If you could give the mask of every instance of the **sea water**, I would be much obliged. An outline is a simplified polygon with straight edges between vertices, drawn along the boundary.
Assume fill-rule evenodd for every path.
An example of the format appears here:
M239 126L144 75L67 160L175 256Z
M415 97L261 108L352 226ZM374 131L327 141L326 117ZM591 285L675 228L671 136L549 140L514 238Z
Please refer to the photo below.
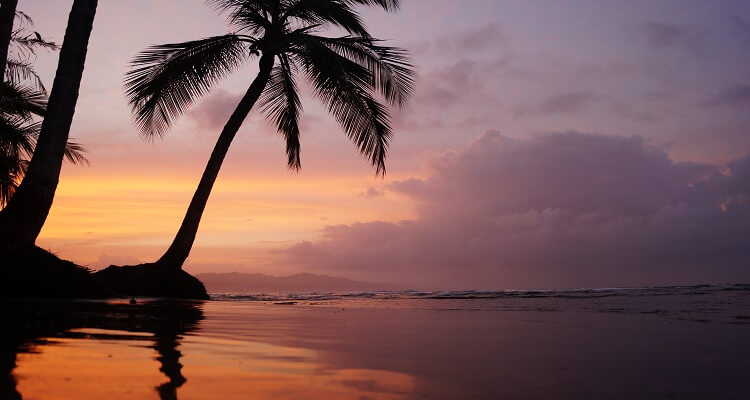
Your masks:
M506 399L601 399L694 399L750 399L750 285L703 285L699 286L561 290L429 292L425 291L286 294L213 294L213 301L196 302L143 299L131 306L126 299L110 301L63 302L45 301L3 301L6 316L0 358L0 399Z

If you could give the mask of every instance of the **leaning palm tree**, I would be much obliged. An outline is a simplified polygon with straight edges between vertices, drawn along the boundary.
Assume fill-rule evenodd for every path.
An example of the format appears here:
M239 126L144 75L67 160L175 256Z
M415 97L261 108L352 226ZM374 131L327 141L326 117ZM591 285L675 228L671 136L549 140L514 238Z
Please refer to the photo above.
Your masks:
M70 128L76 105L87 52L87 48L98 0L74 0L69 16L57 69L44 118L42 122L33 155L26 168L24 178L5 208L0 211L0 242L5 250L12 252L19 248L32 246L41 230L51 208L68 142Z
M0 77L5 78L0 84L0 209L4 206L16 190L24 175L38 138L41 125L37 118L43 118L46 111L47 97L46 89L30 61L40 48L54 51L60 49L55 43L44 39L38 32L31 32L27 29L33 25L33 21L28 15L15 9L16 1L2 1L0 7ZM82 146L69 140L65 152L66 159L74 163L87 163Z
M241 66L247 59L258 58L259 71L222 130L180 228L171 245L155 265L171 269L180 269L188 256L196 236L200 220L215 180L232 141L247 116L259 99L263 110L285 141L288 166L292 169L300 169L299 120L302 110L297 81L300 75L309 81L317 98L322 101L360 151L376 168L376 174L385 175L385 162L389 141L393 135L388 106L403 107L411 96L414 86L415 74L407 51L386 45L371 36L354 7L361 5L378 6L390 12L399 9L399 0L210 0L219 12L226 12L234 33L181 43L153 46L137 55L125 80L126 95L142 135L149 139L162 136L175 119L223 78ZM346 31L348 35L333 37L321 35L328 27Z

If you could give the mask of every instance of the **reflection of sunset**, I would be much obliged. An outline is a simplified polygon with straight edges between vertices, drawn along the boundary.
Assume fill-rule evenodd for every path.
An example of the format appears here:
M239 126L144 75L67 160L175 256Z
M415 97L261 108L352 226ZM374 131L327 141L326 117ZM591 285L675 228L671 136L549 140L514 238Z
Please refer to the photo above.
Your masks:
M150 361L154 357L153 350L147 347L150 343L146 341L130 341L124 344L112 341L95 341L71 339L57 339L51 343L37 347L38 353L18 355L16 374L18 381L18 390L25 398L58 400L77 399L142 399L159 398L153 389L165 379L159 372L157 363ZM149 368L144 366L148 359Z
M318 363L315 350L281 346L257 342L247 342L207 337L187 337L177 349L185 355L178 361L184 365L182 373L188 381L177 389L178 399L237 399L260 398L289 399L355 399L375 396L379 399L390 400L408 399L414 387L414 379L405 374L381 370L355 369L336 369ZM18 380L18 390L25 398L64 399L158 399L156 388L168 379L159 372L160 366L147 334L95 329L78 329L77 333L97 335L126 335L132 339L142 335L144 339L126 340L57 339L47 344L37 346L36 353L19 355L15 372Z

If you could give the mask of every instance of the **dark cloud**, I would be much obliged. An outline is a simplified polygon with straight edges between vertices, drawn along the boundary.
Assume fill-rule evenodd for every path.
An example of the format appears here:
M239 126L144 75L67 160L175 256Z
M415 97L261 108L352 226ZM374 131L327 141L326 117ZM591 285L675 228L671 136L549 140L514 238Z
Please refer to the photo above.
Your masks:
M545 115L568 114L574 114L584 111L603 97L588 90L583 91L573 91L560 93L547 98L537 105L532 107L520 105L514 107L513 112L516 117L522 117L528 115Z
M580 92L574 92L564 93L551 97L546 100L539 106L538 111L543 114L573 113L581 111L597 100L598 96L590 91L582 91Z
M282 251L288 262L301 267L404 283L415 287L496 288L597 286L746 281L750 278L750 155L722 166L672 161L664 151L649 145L641 138L574 133L550 134L523 140L509 138L491 130L478 138L465 149L446 153L430 161L431 174L426 178L414 178L392 183L387 189L412 198L418 205L418 217L411 221L359 223L326 227L321 241L299 243Z
M712 107L725 107L742 106L750 104L750 84L736 84L736 85L728 87L721 92L715 95L703 104Z
M640 32L646 40L648 45L653 48L658 49L687 45L692 45L698 37L694 31L686 26L682 25L658 22L644 22L639 25Z
M638 107L628 103L616 101L611 102L611 109L615 114L627 119L644 122L653 122L661 120L661 116L646 108Z
M600 109L608 109L614 114L625 119L641 122L654 122L662 119L661 115L646 107L641 104L636 105L618 100L608 96L587 90L558 93L543 100L539 104L531 106L522 104L512 107L512 114L517 118L529 116L551 116L565 114L573 115L585 112L598 105Z

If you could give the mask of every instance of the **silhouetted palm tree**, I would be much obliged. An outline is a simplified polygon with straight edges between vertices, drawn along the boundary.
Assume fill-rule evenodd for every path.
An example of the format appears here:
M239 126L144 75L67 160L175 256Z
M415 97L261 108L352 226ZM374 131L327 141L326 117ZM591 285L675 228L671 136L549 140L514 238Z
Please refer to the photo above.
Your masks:
M228 13L231 25L238 32L188 42L153 46L137 55L125 80L126 94L141 132L147 138L160 137L195 99L205 94L221 79L240 67L247 58L259 57L259 71L221 132L175 239L156 265L179 269L189 254L210 192L232 140L256 102L260 100L263 110L285 140L289 168L300 168L299 120L302 110L296 78L300 74L310 82L317 98L323 102L361 152L375 167L378 174L385 174L385 159L392 132L388 107L377 98L382 97L390 106L403 107L412 94L415 76L408 54L400 48L386 46L371 36L354 7L359 5L378 6L390 12L399 8L399 0L211 0L217 11ZM338 37L326 37L319 33L332 27L345 30L349 35Z
M67 145L70 128L77 101L81 79L84 67L88 43L97 5L97 0L74 0L69 17L55 78L44 118L33 155L25 172L25 177L4 209L0 211L0 240L4 246L12 249L16 247L33 245L46 219L52 204L59 179L60 172Z
M25 29L33 25L33 21L26 14L15 10L15 1L3 1L0 10L0 36L0 73L6 80L0 83L0 209L4 206L15 191L22 178L32 154L39 132L40 124L34 117L43 117L46 110L47 96L46 90L30 61L38 47L56 51L58 47L55 43L43 39L38 32L29 32ZM74 163L83 163L87 162L83 154L84 150L78 143L68 141L65 154L66 158ZM19 24L13 29L14 20L19 20Z

